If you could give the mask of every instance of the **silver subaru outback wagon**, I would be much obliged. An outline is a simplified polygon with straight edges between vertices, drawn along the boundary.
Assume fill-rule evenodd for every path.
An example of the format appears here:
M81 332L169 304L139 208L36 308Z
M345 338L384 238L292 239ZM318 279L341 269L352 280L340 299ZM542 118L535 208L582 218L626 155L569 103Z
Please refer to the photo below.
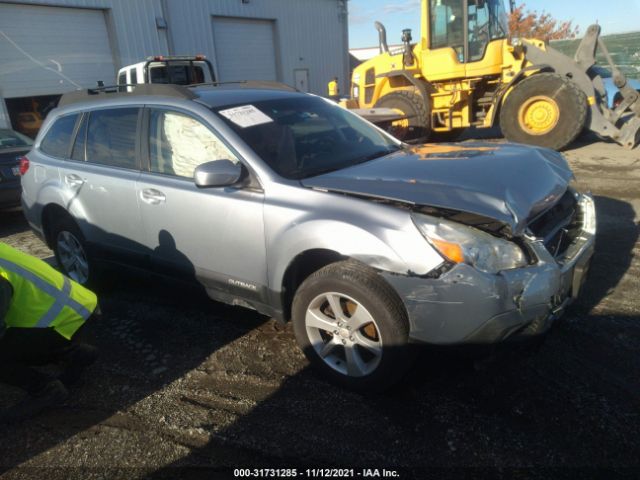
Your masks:
M550 150L512 144L406 145L357 116L322 98L284 89L246 86L184 87L161 85L140 86L132 93L77 92L63 96L59 107L50 114L22 168L22 206L32 228L53 249L60 268L81 284L93 281L105 262L133 266L199 282L214 300L247 307L293 324L296 339L309 360L330 379L353 389L384 389L399 379L410 364L409 343L440 345L490 344L543 334L580 291L594 248L596 222L593 198L576 190L571 170L562 155Z

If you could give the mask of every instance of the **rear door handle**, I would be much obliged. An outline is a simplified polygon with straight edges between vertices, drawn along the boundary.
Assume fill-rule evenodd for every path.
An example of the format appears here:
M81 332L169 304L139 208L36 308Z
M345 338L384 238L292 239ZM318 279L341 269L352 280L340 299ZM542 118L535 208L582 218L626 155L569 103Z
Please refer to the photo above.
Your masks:
M69 174L65 175L65 181L67 185L73 188L77 188L83 185L86 182L81 177L75 174Z
M146 203L152 205L156 205L165 202L166 198L165 194L159 190L153 189L143 189L140 195L142 200Z

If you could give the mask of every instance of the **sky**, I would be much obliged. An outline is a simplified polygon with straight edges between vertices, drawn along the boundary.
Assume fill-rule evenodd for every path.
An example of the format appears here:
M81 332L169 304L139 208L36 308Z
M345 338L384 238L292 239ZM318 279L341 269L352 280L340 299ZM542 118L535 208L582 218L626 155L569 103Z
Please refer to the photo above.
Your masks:
M377 20L385 24L389 44L400 44L402 28L412 28L414 40L419 38L420 22L419 14L420 0L349 0L349 26L350 48L375 47L378 42L373 22ZM526 0L526 5L529 10L545 11L560 20L571 20L580 27L580 33L584 33L589 25L597 21L602 27L603 35L633 31L640 31L640 0ZM509 1L504 0L506 9Z

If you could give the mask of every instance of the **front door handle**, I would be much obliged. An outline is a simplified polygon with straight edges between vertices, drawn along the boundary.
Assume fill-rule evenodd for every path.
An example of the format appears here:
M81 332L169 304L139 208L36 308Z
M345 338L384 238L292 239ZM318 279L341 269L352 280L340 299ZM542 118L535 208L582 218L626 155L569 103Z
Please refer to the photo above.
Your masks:
M142 200L146 203L153 205L157 205L161 203L165 202L166 198L165 194L159 190L153 189L143 189L140 195Z
M65 175L65 181L68 186L73 188L77 188L83 185L86 182L81 177L75 174L69 174Z

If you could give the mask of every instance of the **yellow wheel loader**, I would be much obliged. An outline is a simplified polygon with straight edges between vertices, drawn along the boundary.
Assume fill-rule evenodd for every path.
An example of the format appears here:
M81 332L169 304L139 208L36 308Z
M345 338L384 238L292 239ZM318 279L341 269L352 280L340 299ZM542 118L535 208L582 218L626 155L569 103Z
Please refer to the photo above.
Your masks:
M590 26L573 59L537 39L509 39L507 15L502 0L421 0L421 39L413 44L410 30L402 30L403 47L398 51L389 51L384 27L376 21L380 44L380 54L358 66L353 72L351 94L360 110L380 109L388 112L390 108L399 115L390 128L401 138L423 140L433 133L436 138L445 139L468 127L488 128L499 125L507 140L552 148L558 150L567 146L586 128L605 138L610 138L631 149L640 141L640 94L628 85L624 76L615 66L600 36L600 26ZM607 108L605 90L602 80L593 69L597 48L606 56L623 100L614 110Z

